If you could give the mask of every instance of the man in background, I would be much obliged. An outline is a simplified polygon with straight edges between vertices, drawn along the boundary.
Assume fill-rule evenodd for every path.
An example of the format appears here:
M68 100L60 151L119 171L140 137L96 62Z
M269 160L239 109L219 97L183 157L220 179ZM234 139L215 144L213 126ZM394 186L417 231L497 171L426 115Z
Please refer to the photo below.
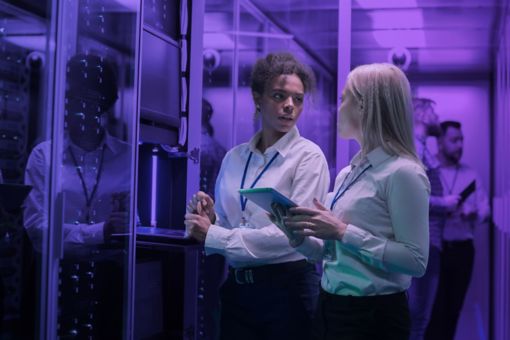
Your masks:
M447 214L443 234L439 283L431 320L427 332L427 339L446 339L451 340L455 338L456 327L470 281L473 268L475 251L473 239L475 227L488 219L489 215L489 203L480 178L476 172L468 166L460 162L463 152L463 136L461 124L455 121L445 121L441 123L442 135L439 140L439 154L441 182L446 195L457 195L474 183L475 190L462 198L453 210Z
M458 195L445 195L440 177L439 161L430 151L427 146L427 141L429 137L437 139L442 135L437 114L434 109L435 102L426 98L414 98L413 102L415 122L415 142L418 155L426 168L427 174L431 187L429 214L429 235L430 241L428 262L426 272L422 278L413 278L409 293L409 304L411 319L411 340L421 340L425 338L425 334L430 320L439 280L442 243L442 235L447 213L455 210L459 200Z

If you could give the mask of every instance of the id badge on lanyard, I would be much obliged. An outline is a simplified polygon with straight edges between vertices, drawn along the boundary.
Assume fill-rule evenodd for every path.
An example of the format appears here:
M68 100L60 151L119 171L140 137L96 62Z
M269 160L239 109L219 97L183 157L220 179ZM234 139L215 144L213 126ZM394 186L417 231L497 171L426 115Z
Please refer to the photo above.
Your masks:
M334 197L330 206L330 210L332 211L336 203L355 182L372 166L368 163L365 163L362 167L360 164L360 170L357 176L353 177L353 169L349 172L340 186L337 192ZM324 253L323 258L328 261L336 261L336 241L332 240L325 240L324 245Z
M245 216L243 211L243 214L241 218L241 220L239 224L239 228L250 228L250 226L249 222L248 222L246 217Z
M242 217L239 226L241 228L250 228L251 226L249 222L245 213L247 203L248 199L240 195L240 200ZM275 154L256 178L250 187L250 189L255 187L255 186L262 176L268 169L278 156L278 151ZM241 183L240 189L243 189L245 182L249 166L253 153L254 152L250 152L250 154L246 163Z

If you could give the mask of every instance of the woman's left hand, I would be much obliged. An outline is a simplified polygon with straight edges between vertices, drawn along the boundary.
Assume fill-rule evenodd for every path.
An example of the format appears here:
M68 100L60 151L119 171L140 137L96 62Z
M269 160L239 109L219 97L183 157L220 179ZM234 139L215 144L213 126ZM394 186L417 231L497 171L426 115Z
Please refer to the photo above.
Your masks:
M285 225L296 234L300 234L306 236L312 236L326 240L340 240L343 236L347 227L348 226L339 219L329 210L325 207L315 198L313 202L317 209L304 208L304 207L291 208L292 217L287 217L285 220Z

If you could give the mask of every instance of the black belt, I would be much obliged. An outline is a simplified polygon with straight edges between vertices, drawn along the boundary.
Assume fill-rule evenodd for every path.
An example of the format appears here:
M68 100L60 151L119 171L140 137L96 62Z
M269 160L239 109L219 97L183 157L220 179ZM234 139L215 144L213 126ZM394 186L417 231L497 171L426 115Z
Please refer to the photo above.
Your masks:
M238 284L252 284L270 280L279 277L290 274L294 272L312 265L305 260L299 260L297 261L280 263L276 264L272 264L254 267L238 268L229 267L229 277L234 280Z
M339 306L362 305L369 305L375 303L385 303L383 302L391 303L396 300L401 299L407 300L407 291L403 291L389 294L375 295L362 296L342 295L333 294L326 291L321 287L320 291L321 297L334 302L335 305Z

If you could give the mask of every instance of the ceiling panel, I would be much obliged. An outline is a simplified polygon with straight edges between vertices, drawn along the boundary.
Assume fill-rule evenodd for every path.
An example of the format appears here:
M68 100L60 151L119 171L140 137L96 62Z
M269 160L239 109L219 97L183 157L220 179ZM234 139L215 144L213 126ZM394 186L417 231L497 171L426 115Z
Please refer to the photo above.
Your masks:
M394 0L381 1L375 0L354 0L352 16L352 65L388 60L388 53L394 47L400 46L410 49L412 60L409 71L417 73L450 72L485 72L491 69L491 53L495 24L499 8L499 0Z
M411 67L411 72L431 72L435 70L470 71L481 71L490 69L491 54L494 31L502 0L352 0L352 65L371 62L386 61L388 53L393 47L402 46L410 49L413 60ZM295 37L303 47L314 53L326 66L335 71L337 67L338 25L338 3L345 0L323 0L319 1L305 0L241 0L241 4L247 2L252 4L278 25L285 32ZM219 9L226 4L228 0L207 0L208 8L215 7Z
M410 8L414 8L418 7L423 8L468 8L472 7L476 8L487 7L493 7L497 5L499 1L497 0L353 0L352 5L352 9L366 9L383 8L387 9ZM345 0L337 0L341 2Z
M430 8L426 9L422 8L404 9L382 10L354 10L352 14L352 27L353 31L364 30L397 29L399 28L422 29L435 29L439 28L446 29L454 29L458 28L469 29L489 28L493 21L495 13L495 9L491 7L485 7L476 9L456 8L442 8L444 9Z
M476 72L478 73L489 72L491 68L491 64L487 62L489 57L485 51L481 49L445 49L432 50L428 49L410 49L412 61L410 68L410 72L423 72L427 73L438 72L450 72L454 73L468 70L473 73ZM353 66L371 63L389 62L388 57L388 50L379 49L375 50L352 50L352 56Z
M352 49L390 49L394 47L419 48L435 49L448 48L475 48L490 49L490 43L491 31L482 29L476 30L471 30L467 35L465 30L457 29L453 30L444 29L440 30L385 30L363 31L356 31L352 32Z

